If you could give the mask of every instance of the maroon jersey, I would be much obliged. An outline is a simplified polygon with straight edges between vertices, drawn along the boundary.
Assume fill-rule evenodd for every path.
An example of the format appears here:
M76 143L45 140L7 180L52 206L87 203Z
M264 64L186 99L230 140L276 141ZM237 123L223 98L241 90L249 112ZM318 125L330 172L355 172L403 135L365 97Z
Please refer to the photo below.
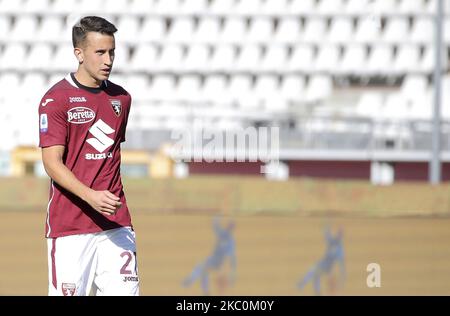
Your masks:
M95 190L107 190L119 197L122 205L115 215L105 216L96 211L80 198L69 192L52 180L51 182L46 224L46 237L57 237L76 234L92 233L124 226L131 226L131 220L124 193L120 173L120 148L121 142L125 141L125 131L132 98L123 88L108 81L104 81L101 88L92 88L86 87L77 82L73 74L69 74L66 78L57 83L44 95L39 106L40 147L47 147L55 145L65 145L65 151L63 157L63 162L82 183Z

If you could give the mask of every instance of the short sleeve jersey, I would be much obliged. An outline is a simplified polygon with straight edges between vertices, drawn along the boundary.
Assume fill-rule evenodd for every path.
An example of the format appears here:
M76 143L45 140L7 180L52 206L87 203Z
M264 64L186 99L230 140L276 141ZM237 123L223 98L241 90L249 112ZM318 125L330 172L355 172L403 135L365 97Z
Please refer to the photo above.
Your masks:
M121 154L120 150L121 142L125 141L125 133L131 102L131 96L121 87L106 80L99 89L86 87L77 82L73 74L69 74L62 80L56 84L44 95L39 106L39 123L40 147L47 147L57 145L65 146L63 162L68 169L85 185L95 190L107 190L119 197L122 205L115 215L105 216L97 212L87 203L51 180L46 223L46 237L51 238L77 234L93 233L125 226L131 226L131 219L123 189L120 172Z

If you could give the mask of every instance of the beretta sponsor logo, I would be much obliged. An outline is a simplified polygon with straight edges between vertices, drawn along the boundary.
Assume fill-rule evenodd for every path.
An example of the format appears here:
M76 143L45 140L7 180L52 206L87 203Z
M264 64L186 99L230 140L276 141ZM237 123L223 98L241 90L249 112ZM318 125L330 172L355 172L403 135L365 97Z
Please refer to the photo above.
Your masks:
M67 112L68 114L68 122L76 124L82 124L87 123L91 121L95 118L95 112L89 108L85 107L76 107L71 109Z

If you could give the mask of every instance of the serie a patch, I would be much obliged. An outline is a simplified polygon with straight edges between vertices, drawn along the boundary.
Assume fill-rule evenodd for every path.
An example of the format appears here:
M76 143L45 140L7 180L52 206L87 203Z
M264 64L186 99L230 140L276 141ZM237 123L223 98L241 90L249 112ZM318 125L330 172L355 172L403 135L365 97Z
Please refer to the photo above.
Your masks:
M40 117L40 132L45 133L48 131L48 121L47 114L41 114Z

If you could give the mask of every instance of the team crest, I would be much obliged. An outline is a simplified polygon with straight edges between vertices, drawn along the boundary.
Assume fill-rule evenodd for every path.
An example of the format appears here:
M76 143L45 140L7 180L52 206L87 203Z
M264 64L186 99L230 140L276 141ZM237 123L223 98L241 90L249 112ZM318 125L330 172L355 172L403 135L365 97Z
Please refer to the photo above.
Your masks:
M73 283L62 283L62 292L64 296L74 296L75 294L76 289L76 285Z
M121 101L119 100L110 100L110 103L114 112L117 115L115 116L120 116L122 110Z

